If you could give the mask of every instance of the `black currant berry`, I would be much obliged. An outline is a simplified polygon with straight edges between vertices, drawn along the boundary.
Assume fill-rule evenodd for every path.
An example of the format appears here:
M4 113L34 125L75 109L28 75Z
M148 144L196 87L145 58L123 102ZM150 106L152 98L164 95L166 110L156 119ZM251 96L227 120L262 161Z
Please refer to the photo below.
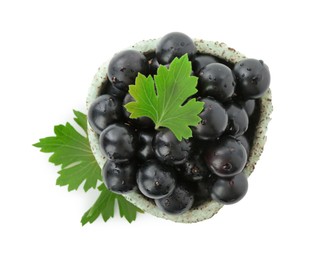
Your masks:
M206 66L200 70L199 74L198 89L202 96L205 97L210 96L221 102L227 101L233 95L235 88L236 83L232 72L230 68L222 64L218 63L213 63Z
M235 64L233 71L236 77L237 83L236 92L240 95L246 99L253 99L260 98L266 91L269 87L270 81L270 73L268 67L262 60L250 59L245 59Z
M226 111L224 107L220 103L213 99L209 97L201 99L201 101L204 102L204 110L200 114L201 121L197 126L192 128L193 133L194 137L203 140L212 140L220 136L225 130L227 126L228 122L228 116Z
M235 176L230 178L218 178L213 185L211 189L211 195L212 199L222 204L232 204L237 202L243 198L247 192L248 188L248 183L246 175L242 172Z
M137 181L138 187L142 194L149 198L156 199L162 198L167 196L172 193L175 187L175 179L174 177L175 173L173 169L154 160L148 162L141 166L137 174Z
M113 85L120 90L127 91L129 85L134 83L138 73L142 73L143 75L147 75L149 71L149 67L148 62L146 58L143 54L138 51L134 50L126 50L116 54L111 60L108 67L108 76Z
M217 58L210 55L204 54L200 54L202 55L198 55L193 59L192 64L192 68L194 72L195 75L199 76L199 71L207 65L213 63L219 63L218 59Z
M179 32L174 32L166 35L162 38L160 40L156 48L156 54L158 62L163 65L171 63L175 57L180 57L184 55L184 54L188 54L189 58L193 58L197 51L195 46L194 43L191 38L184 34Z
M227 106L228 122L227 130L226 131L229 135L236 136L240 136L246 132L248 128L249 123L249 119L245 109L238 105L233 103L231 103L231 104Z
M137 149L137 138L135 132L128 126L124 124L120 123L116 123L107 127L101 134L99 139L100 149L103 155L105 155L108 159L113 160L117 162L122 162L127 161L133 157L134 157L135 153Z
M94 101L91 105L88 111L88 119L89 123L92 128L97 134L101 134L101 133L108 125L121 119L122 117L122 103L116 98L107 94L100 96L96 99Z
M135 163L131 161L126 163L119 163L109 160L108 160L104 166L102 170L103 178L103 180L107 188L111 191L115 193L122 194L131 191L136 188L136 167Z
M224 177L231 177L241 172L245 166L247 161L247 154L245 149L240 141L231 136L224 136L219 139L216 143L212 144L205 150L204 155L205 160L206 164L210 169L212 171L219 176Z
M182 164L188 159L191 147L191 142L188 140L182 139L182 141L178 141L174 134L166 128L164 128L157 133L153 141L153 145L155 153L158 159L162 162L169 165L177 165Z
M189 210L192 206L194 202L194 197L192 193L184 186L176 186L173 192L168 196L161 199L156 199L155 202L158 207L159 208L164 212L168 214L177 215L182 214Z

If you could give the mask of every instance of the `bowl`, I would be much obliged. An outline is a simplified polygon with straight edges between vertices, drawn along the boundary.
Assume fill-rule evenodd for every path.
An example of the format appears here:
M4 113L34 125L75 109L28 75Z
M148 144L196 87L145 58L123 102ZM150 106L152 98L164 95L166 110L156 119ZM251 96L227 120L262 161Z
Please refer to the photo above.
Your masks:
M155 204L136 191L132 191L123 195L126 199L145 212L149 213L157 217L177 222L186 223L193 223L208 219L217 213L223 205L214 201L207 202L180 215L170 215L163 212L157 208ZM248 176L250 176L254 169L257 162L262 154L266 139L266 133L268 124L270 120L270 115L273 110L272 103L271 92L269 88L259 101L259 115L258 124L255 129L254 139L253 144L250 150L248 161L244 169L244 173ZM232 63L236 63L247 57L232 48L221 42L215 42L198 39L193 39L199 53L206 54L210 54ZM108 62L101 65L94 77L87 98L87 108L89 108L91 104L100 94L102 89L106 84L104 84L107 79L107 72ZM102 169L107 159L101 154L99 147L98 137L88 124L88 136L91 148L96 160ZM153 39L139 42L127 49L135 49L147 55L154 52L157 44L160 39Z

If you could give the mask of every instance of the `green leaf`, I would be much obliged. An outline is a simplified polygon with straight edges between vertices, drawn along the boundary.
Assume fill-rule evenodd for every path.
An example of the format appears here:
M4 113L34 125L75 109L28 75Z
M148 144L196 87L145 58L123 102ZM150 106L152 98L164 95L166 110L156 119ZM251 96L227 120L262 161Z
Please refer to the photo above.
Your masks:
M80 185L84 182L84 190L87 191L91 188L96 188L97 182L102 179L99 165L97 163L91 150L87 136L87 117L82 112L74 111L75 116L74 121L81 127L85 134L85 137L77 131L70 123L66 123L66 125L58 125L54 127L55 136L43 138L33 146L40 148L43 153L53 153L48 160L55 165L61 165L61 169L59 173L56 184L62 186L68 186L68 191L77 190Z
M120 215L121 217L125 217L128 222L130 223L136 219L137 213L137 212L142 213L143 213L143 211L135 206L135 205L126 200L123 196L119 195L117 195L117 199L119 208Z
M102 183L98 188L101 192L95 203L92 206L83 216L81 220L82 226L88 223L92 223L101 215L104 221L106 221L114 216L114 210L115 202L117 199L119 208L120 216L125 218L130 223L135 220L138 212L143 213L142 211L129 202L123 197L120 195L115 194L106 189L106 188Z
M109 218L114 216L114 212L115 194L106 189L104 185L102 185L97 189L101 190L101 192L98 198L91 208L83 215L81 221L82 225L84 225L89 222L89 223L93 223L99 216L101 214L104 221L107 221Z
M201 119L198 115L203 109L204 102L199 102L194 99L187 100L197 92L196 86L198 78L191 75L192 70L191 63L188 59L187 54L179 58L175 58L170 65L169 69L164 66L159 66L157 75L154 76L154 81L151 75L147 77L139 73L136 79L135 85L129 85L129 92L135 100L125 105L125 108L131 113L130 118L136 118L144 116L151 118L155 124L156 129L160 127L167 127L172 131L178 140L185 139L192 137L192 132L189 126L197 126Z
M75 117L74 120L83 131L84 135L80 134L69 122L64 125L58 125L54 127L55 136L43 138L33 146L40 148L43 153L53 153L48 160L55 165L62 165L57 179L56 184L62 186L68 186L69 191L77 189L84 182L84 190L87 191L91 188L96 188L97 184L101 179L101 170L91 150L87 134L87 116L80 112L74 110ZM92 207L83 215L81 222L83 225L94 222L101 214L105 222L114 215L115 200L117 200L121 217L125 217L129 223L135 220L138 212L142 213L142 211L126 200L120 195L115 194L111 192L102 184L97 188L101 192L99 197Z

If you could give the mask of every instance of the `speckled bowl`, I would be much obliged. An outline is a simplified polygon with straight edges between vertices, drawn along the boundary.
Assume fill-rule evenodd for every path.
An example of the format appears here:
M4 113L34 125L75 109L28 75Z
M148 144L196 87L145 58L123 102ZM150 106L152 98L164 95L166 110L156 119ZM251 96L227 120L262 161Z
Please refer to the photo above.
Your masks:
M155 204L145 199L143 196L136 192L130 192L124 195L125 198L144 211L158 217L178 222L187 223L192 223L201 221L210 218L214 215L221 209L222 205L214 201L208 202L185 213L181 215L169 215L164 213L157 208ZM264 147L266 140L266 132L268 124L270 120L270 115L273 109L272 105L271 92L269 89L261 99L260 106L260 116L259 123L255 131L255 138L247 164L244 170L245 174L249 176L253 171L257 162L259 159ZM238 62L246 57L234 49L229 47L225 43L207 41L198 39L193 39L199 53L204 53L213 55L232 63ZM107 68L108 64L106 61L98 70L98 71L94 77L87 99L87 109L90 105L99 95L103 82L107 80ZM99 150L98 137L89 126L88 128L88 132L91 148L97 161L101 168L102 168L106 161L106 159ZM149 53L154 52L159 39L154 39L140 42L129 48L131 49L135 49L146 54Z

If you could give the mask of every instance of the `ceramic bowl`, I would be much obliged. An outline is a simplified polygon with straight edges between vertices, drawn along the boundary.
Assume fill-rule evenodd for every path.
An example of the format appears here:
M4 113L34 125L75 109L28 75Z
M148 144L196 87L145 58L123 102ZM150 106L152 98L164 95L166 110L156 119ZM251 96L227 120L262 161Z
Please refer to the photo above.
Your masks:
M158 217L177 222L188 223L198 222L210 218L214 215L221 209L222 205L214 201L207 202L180 215L170 215L163 212L157 208L153 202L147 199L138 192L133 191L123 195L126 199L144 211ZM259 159L264 147L266 140L266 132L268 124L270 120L270 115L273 109L272 104L271 92L269 88L268 90L260 100L259 122L255 130L255 135L253 144L250 150L249 158L246 166L243 172L248 176L250 176L254 169L256 164ZM199 53L210 54L232 63L236 63L247 57L239 52L223 43L209 41L198 39L193 39ZM87 101L87 108L89 108L90 104L100 95L101 89L106 84L102 84L107 80L107 71L108 61L100 67L95 75L88 94ZM98 137L89 126L88 129L88 134L91 148L97 161L101 168L102 168L107 159L102 155L99 148ZM153 53L159 40L159 39L142 41L130 47L129 49L135 49L145 54Z

